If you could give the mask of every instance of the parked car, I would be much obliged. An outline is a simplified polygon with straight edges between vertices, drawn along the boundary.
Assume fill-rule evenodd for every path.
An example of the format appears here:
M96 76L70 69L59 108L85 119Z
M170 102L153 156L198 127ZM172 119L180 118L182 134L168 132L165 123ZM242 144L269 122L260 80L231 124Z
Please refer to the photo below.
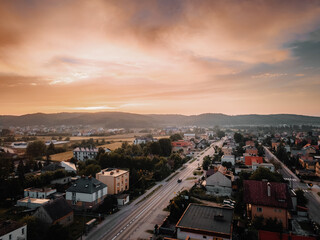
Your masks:
M179 178L177 181L179 183L183 182L181 181L183 180Z

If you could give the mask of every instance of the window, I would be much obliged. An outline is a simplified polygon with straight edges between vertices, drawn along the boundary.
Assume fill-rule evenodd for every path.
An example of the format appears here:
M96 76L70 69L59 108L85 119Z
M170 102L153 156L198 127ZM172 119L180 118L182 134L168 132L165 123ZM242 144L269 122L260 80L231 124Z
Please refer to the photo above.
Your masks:
M257 212L262 212L262 208L261 207L257 207Z
M12 235L10 234L9 236L9 240L12 240Z
M24 230L26 229L22 228L22 235L24 235Z
M206 239L208 237L204 236L203 235L203 239Z

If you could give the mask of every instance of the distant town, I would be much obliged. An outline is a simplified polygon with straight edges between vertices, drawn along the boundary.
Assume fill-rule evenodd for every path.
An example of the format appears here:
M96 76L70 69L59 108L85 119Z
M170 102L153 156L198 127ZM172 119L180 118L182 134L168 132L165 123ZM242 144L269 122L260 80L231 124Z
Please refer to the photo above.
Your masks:
M229 127L171 126L159 128L108 128L86 125L75 125L46 126L1 127L0 135L0 239L71 239L237 239L280 239L319 240L320 225L320 127L311 125L239 126Z

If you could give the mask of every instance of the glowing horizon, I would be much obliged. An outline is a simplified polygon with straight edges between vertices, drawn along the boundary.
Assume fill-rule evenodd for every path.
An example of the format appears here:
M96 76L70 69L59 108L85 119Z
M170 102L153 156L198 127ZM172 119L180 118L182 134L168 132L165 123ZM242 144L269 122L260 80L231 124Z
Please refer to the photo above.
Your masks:
M0 7L0 115L20 115L38 112L48 113L69 112L119 111L146 114L155 113L188 115L206 113L222 113L230 115L249 114L270 114L285 113L315 116L320 116L320 109L317 105L320 101L320 1L245 1L163 0L159 1L149 0L116 0L68 1L48 0L12 1L4 0Z

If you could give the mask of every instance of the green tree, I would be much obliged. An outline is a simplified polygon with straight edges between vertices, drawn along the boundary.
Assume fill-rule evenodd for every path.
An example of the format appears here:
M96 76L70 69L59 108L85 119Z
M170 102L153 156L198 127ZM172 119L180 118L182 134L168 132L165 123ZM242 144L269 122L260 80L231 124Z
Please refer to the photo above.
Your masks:
M207 157L206 155L203 159L203 163L202 166L204 170L208 170L208 168L212 162L212 161L211 157L207 155Z
M164 139L160 139L159 142L161 150L161 152L162 156L170 156L171 152L172 152L172 148L171 141L169 138L162 138Z
M170 139L172 141L176 141L184 139L183 138L183 136L179 133L177 133L172 135L171 134Z
M274 173L270 171L270 170L266 168L260 167L251 175L250 180L257 180L262 181L260 180L266 179L270 182L285 182L281 174L277 173Z
M234 135L234 139L236 143L244 142L243 141L244 137L243 136L241 133L235 133Z
M26 153L29 158L35 158L44 156L46 153L46 148L47 150L45 143L42 141L36 141L29 143L26 150Z

